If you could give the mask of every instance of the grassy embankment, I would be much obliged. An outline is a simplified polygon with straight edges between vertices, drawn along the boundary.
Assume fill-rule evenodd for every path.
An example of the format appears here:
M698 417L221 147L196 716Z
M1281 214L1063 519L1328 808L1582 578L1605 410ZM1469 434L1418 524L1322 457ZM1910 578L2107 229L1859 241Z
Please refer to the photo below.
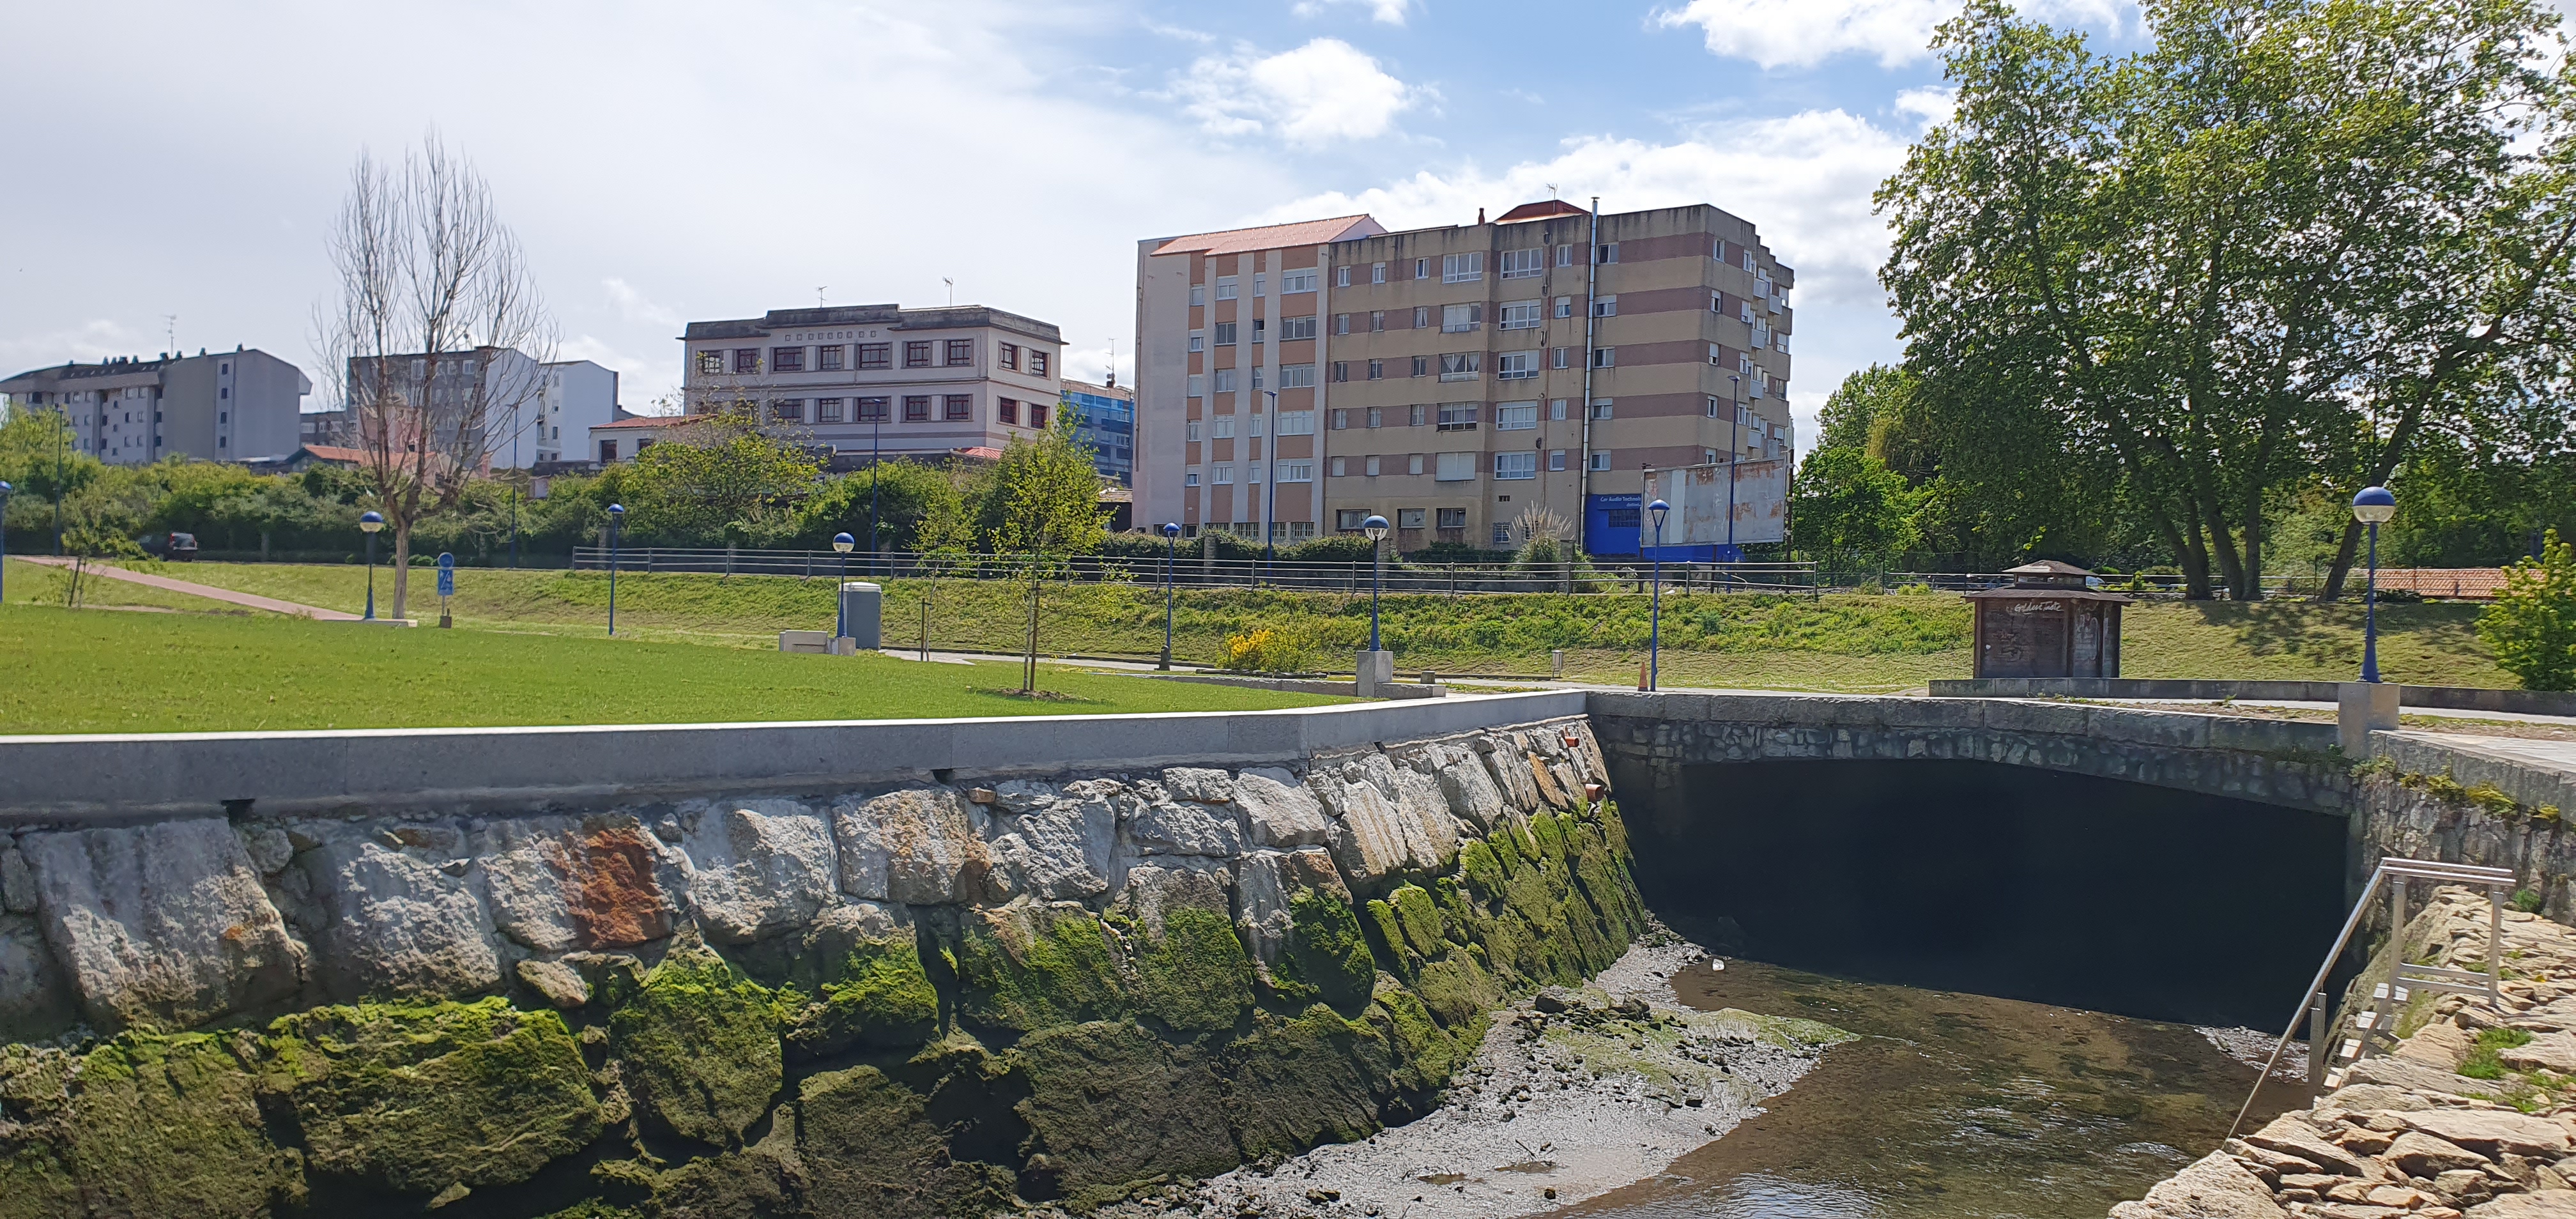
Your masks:
M1838 690L1895 690L1969 673L1967 604L1950 594L1835 595L1818 598L1667 593L1662 623L1666 684ZM1649 605L1645 596L1467 595L1386 596L1382 634L1407 672L1545 674L1550 648L1566 649L1569 677L1631 682L1647 641ZM2335 680L2357 671L2361 646L2361 607L2284 601L2257 604L2150 602L2129 607L2122 646L2126 676ZM829 627L833 614L830 579L622 574L618 585L621 634L768 649L780 629ZM1364 595L1183 589L1175 619L1175 657L1202 663L1218 659L1225 636L1268 626L1313 638L1318 665L1341 667L1366 638L1368 598ZM474 570L459 573L458 625L509 631L591 634L605 621L606 580L596 572ZM2474 605L2381 606L2381 664L2392 681L2513 687L2476 638ZM1152 656L1160 647L1164 601L1156 587L1076 584L1048 587L1041 649L1049 654ZM933 648L1016 650L1025 619L1017 587L997 582L941 581L928 625ZM357 567L211 564L152 566L180 578L354 612L364 603L365 573ZM910 647L921 638L926 581L896 580L887 589L885 641ZM434 616L436 600L414 598L415 616ZM434 587L428 573L417 573L416 590ZM390 590L379 572L380 606Z

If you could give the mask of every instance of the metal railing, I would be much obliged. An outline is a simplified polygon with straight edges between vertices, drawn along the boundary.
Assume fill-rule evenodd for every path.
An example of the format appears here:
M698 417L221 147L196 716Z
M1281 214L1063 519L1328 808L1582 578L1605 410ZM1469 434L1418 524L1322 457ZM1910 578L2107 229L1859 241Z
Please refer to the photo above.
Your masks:
M1027 558L1013 555L927 555L911 552L841 554L835 551L734 548L619 547L620 571L837 578L845 571L850 579L1014 579L1026 576ZM1381 586L1387 594L1544 593L1596 594L1646 592L1652 583L1652 565L1621 560L1614 565L1537 565L1388 563ZM1184 549L1171 564L1171 581L1185 587L1239 587L1363 594L1372 588L1371 564L1365 560L1304 560L1210 557ZM1814 563L1697 563L1665 562L1660 574L1666 593L1769 593L1813 596L1820 590ZM1165 578L1165 556L1088 555L1050 563L1049 579L1157 585ZM610 559L607 547L576 547L573 570L605 570Z

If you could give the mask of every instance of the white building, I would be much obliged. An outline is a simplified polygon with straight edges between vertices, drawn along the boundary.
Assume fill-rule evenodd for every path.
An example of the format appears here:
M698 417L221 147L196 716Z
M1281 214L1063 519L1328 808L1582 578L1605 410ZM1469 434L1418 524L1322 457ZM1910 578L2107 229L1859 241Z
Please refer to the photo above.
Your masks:
M508 404L502 416L495 420L494 468L524 469L543 461L584 460L590 451L587 441L590 429L616 421L619 397L619 374L588 360L549 363L541 366L542 384L534 399Z
M417 399L432 419L454 420L464 411L480 411L488 437L490 469L521 469L563 459L567 452L580 461L589 429L616 419L619 374L587 360L541 364L513 348L481 348L471 351L386 357L385 391ZM351 361L352 384L372 384L368 360ZM342 425L357 445L356 421Z
M56 410L70 420L76 449L110 464L139 465L174 456L221 461L278 460L298 448L300 400L313 386L296 366L261 351L238 348L233 352L186 356L164 353L151 362L130 357L93 364L70 364L31 371L0 381L0 393L21 408Z

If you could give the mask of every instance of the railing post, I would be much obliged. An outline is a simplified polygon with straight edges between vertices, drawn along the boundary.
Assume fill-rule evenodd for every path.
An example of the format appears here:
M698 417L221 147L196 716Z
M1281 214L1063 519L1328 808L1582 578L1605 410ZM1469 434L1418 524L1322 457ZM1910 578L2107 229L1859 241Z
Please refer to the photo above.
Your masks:
M2329 1044L2329 1008L2327 992L2317 989L2310 998L2308 1083L2311 1096L2323 1093L2328 1063L2332 1056L2332 1048Z

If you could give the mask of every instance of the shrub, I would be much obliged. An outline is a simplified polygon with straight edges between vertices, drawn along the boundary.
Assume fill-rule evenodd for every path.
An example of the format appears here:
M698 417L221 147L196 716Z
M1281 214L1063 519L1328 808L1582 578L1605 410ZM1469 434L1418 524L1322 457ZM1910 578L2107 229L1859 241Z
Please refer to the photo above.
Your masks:
M2561 541L2555 529L2546 535L2541 557L2512 564L2504 569L2504 584L2493 603L2481 613L2476 629L2500 666L2518 677L2525 688L2536 690L2576 690L2576 547Z
M1305 640L1289 632L1262 626L1246 634L1228 636L1225 643L1226 668L1262 672L1309 672L1316 667L1313 649Z

